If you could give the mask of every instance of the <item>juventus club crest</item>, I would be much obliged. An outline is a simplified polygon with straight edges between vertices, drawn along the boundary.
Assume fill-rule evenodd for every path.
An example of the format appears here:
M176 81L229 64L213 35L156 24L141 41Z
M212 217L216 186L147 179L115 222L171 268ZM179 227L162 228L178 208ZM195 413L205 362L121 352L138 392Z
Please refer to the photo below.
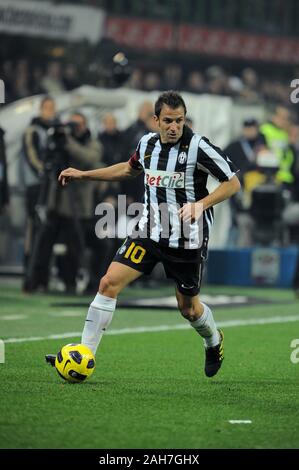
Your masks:
M119 248L118 252L119 254L123 254L126 250L127 248L125 244L124 244Z
M185 163L187 159L187 156L186 152L181 152L178 156L178 161L180 164L184 164Z

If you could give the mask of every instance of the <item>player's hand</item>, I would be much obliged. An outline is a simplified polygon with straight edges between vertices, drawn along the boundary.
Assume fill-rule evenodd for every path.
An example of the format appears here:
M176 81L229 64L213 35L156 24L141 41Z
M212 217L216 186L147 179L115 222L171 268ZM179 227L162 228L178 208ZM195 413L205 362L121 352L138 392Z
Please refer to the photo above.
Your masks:
M203 212L203 204L200 202L197 202L193 203L188 203L184 204L184 206L179 209L178 213L183 222L190 223L192 223L198 220L201 216Z
M61 172L58 178L58 180L62 185L63 186L67 185L71 180L76 179L81 179L83 176L83 171L78 170L70 167L66 169Z

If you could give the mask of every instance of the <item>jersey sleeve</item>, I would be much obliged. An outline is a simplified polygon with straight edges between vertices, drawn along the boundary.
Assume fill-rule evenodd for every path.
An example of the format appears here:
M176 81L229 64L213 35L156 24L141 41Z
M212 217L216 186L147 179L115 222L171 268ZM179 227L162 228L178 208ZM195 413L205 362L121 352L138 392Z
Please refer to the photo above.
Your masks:
M139 171L143 170L143 167L140 161L140 142L139 142L135 152L134 153L130 158L128 162L129 162L130 165L134 170Z
M224 152L218 147L213 145L207 138L203 137L199 143L197 159L197 168L211 175L220 182L228 181L230 179L235 175L238 170L234 164Z

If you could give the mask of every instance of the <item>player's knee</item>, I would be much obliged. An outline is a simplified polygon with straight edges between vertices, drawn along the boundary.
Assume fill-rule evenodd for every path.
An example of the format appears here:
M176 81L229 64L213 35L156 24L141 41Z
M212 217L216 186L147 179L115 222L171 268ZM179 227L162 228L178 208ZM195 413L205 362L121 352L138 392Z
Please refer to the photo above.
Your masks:
M181 313L184 318L190 321L194 321L196 319L196 315L193 306L188 306L179 303L179 309Z
M108 297L116 297L119 292L119 289L117 283L113 280L109 274L107 274L102 277L99 287L99 292L103 295L107 296Z

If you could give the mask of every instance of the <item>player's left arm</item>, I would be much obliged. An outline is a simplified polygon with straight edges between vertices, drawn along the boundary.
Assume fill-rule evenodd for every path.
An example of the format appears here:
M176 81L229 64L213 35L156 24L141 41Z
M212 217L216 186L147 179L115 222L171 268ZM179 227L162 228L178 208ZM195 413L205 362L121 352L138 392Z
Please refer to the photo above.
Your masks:
M179 215L184 222L188 222L198 220L201 216L203 211L229 198L239 191L241 187L240 181L235 174L237 170L232 162L219 147L214 146L208 139L202 138L199 145L197 163L198 169L207 173L219 181L220 185L212 192L200 200L193 203L186 203L179 211Z
M189 222L192 220L198 220L202 214L204 210L205 210L229 198L239 191L241 187L240 181L235 174L230 180L222 182L215 190L202 199L194 203L188 203L183 206L179 211L180 216L184 222Z

